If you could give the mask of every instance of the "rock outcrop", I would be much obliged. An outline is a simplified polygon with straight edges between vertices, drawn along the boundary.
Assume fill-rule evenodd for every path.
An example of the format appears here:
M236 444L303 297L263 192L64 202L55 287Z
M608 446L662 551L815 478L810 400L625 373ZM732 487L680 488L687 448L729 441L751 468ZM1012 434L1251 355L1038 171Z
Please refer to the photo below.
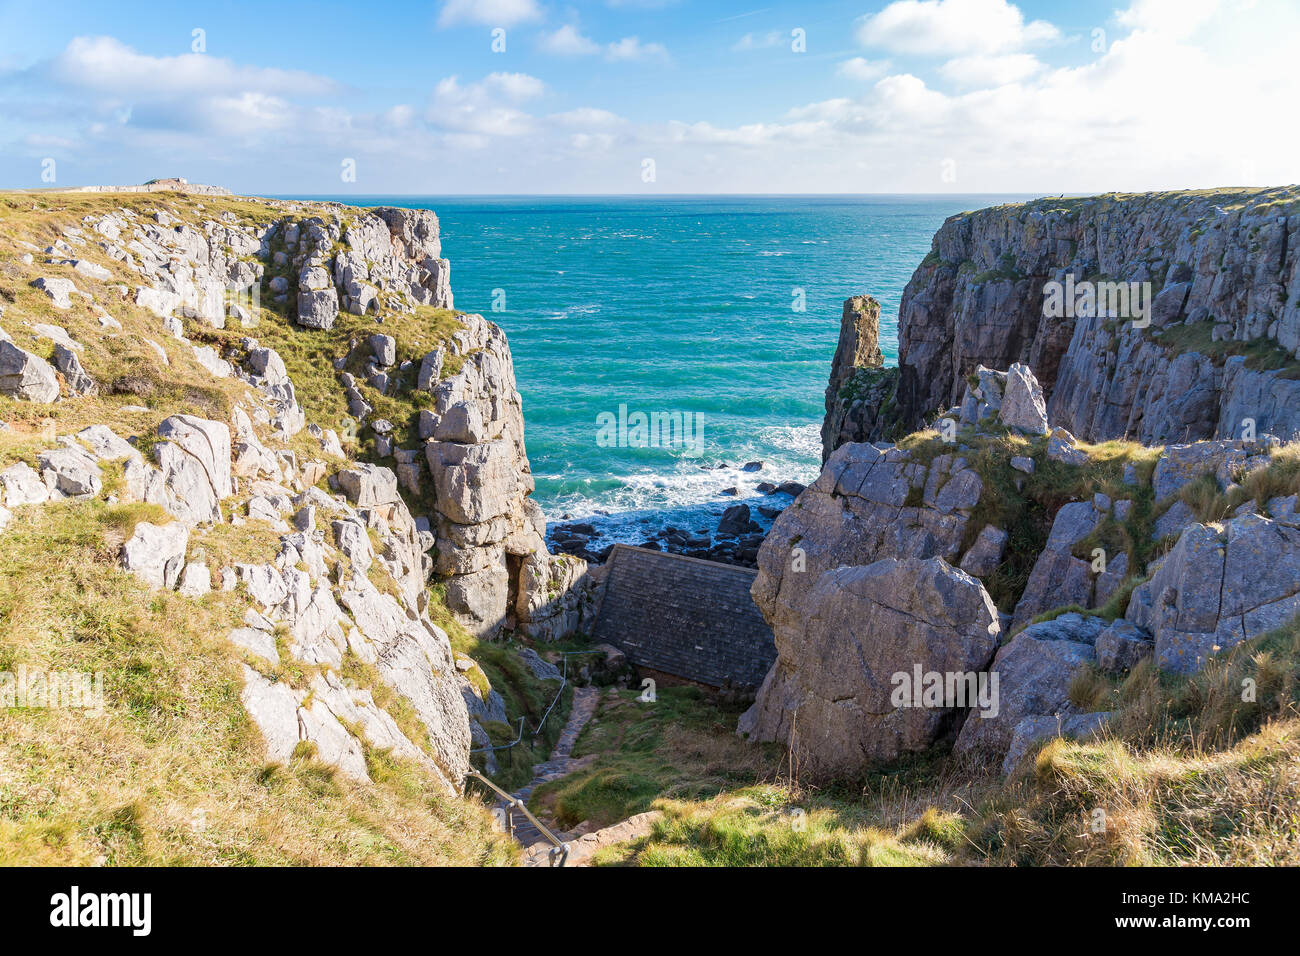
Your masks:
M879 346L879 303L871 296L853 296L844 302L839 337L825 396L826 413L821 432L824 463L842 442L860 440L854 437L873 431L884 390L892 385L891 373L883 370L883 355ZM862 420L864 415L873 415L871 422ZM883 437L882 428L875 438Z
M763 683L754 706L741 717L738 730L753 740L779 741L789 746L801 773L817 778L854 773L883 761L926 748L954 728L959 709L977 703L939 695L931 701L920 686L928 675L938 674L941 689L948 675L973 676L984 670L999 644L1000 628L995 605L979 582L936 557L925 560L888 558L865 566L841 567L823 572L801 597L795 616L773 626L779 658ZM900 683L908 686L900 698Z
M359 785L370 781L370 749L415 762L448 793L460 793L468 769L471 732L462 672L473 663L455 655L430 603L435 575L445 578L448 610L480 637L514 627L533 639L558 639L579 630L592 611L584 561L547 554L524 443L522 411L505 334L480 316L455 316L437 218L429 211L249 200L233 209L162 197L90 214L47 247L45 265L70 270L69 276L26 274L21 292L35 307L65 310L66 326L22 321L23 346L0 329L0 393L25 401L81 403L93 396L122 419L51 437L22 461L8 455L0 472L0 529L9 530L27 509L148 503L167 513L132 522L117 552L117 565L145 586L198 602L217 588L248 603L243 621L228 634L231 653L244 662L242 703L263 738L269 763L314 758ZM287 333L334 351L301 399L284 357L302 362L302 353L263 344ZM376 394L424 409L420 430L373 416ZM491 690L476 702L476 734L507 718L501 694ZM357 420L308 422L308 414L331 414L330 376ZM264 339L207 333L237 322L244 330L274 321ZM338 324L362 321L388 327L362 336L340 335ZM409 359L413 344L438 342L422 359ZM107 313L124 303L130 326Z
M534 486L524 446L522 405L515 383L512 357L502 329L476 315L466 315L447 347L424 358L420 378L432 392L432 407L421 415L420 432L428 440L423 449L436 494L432 531L436 538L435 571L446 580L447 604L467 628L482 636L517 627L536 639L554 639L579 627L589 608L584 560L570 556L552 557L545 546L545 519L529 497ZM448 355L463 359L459 372L446 374Z
M753 597L774 631L797 626L806 612L806 596L826 571L845 566L863 566L885 558L942 558L953 565L961 562L970 514L982 494L982 480L960 454L940 455L927 465L916 461L903 449L860 444L841 445L826 464L819 478L777 517L758 554L759 573L753 588Z
M1154 575L1134 591L1125 618L1153 636L1156 660L1161 669L1187 674L1200 668L1206 660L1248 639L1284 625L1300 613L1300 528L1293 514L1277 520L1250 513L1218 525L1194 524L1183 531L1172 551L1160 561Z
M1050 420L1089 441L1128 436L1148 444L1240 436L1246 425L1288 438L1300 428L1300 383L1287 367L1300 356L1300 241L1300 189L1282 189L1100 196L1082 199L1047 199L980 210L949 218L935 235L931 252L904 289L899 314L899 369L896 387L886 388L852 418L859 426L840 429L834 441L870 441L918 428L926 416L958 402L968 376L980 366L1004 369L1019 361L1029 366L1043 386Z

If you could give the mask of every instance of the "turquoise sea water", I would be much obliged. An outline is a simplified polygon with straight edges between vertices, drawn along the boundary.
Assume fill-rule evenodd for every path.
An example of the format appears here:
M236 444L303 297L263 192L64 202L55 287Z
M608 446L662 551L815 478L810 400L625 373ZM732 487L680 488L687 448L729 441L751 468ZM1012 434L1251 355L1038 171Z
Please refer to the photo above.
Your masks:
M753 498L757 481L810 480L818 473L824 394L845 297L868 292L882 303L882 346L889 364L896 362L898 303L903 287L929 250L932 234L953 213L1027 197L947 196L845 197L313 197L357 204L431 208L438 214L457 309L481 313L501 325L509 336L524 405L527 447L537 486L535 496L550 520L596 516L606 539L640 540L647 525L704 526L728 504ZM598 440L598 415L617 415L622 404L627 410L698 415L699 454L682 447L610 447ZM737 467L755 459L764 463L762 472L742 472ZM719 493L737 487L737 498Z

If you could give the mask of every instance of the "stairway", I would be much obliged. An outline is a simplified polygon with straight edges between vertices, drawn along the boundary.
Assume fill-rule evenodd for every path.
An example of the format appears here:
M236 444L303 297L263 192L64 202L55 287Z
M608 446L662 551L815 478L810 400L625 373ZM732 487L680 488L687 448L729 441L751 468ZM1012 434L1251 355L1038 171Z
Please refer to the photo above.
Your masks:
M598 704L601 691L595 687L577 687L574 692L570 714L549 759L536 765L531 781L513 794L516 799L526 804L537 787L544 783L561 778L574 771L589 764L593 758L573 758L571 754L582 731L594 714ZM525 850L525 866L545 866L549 864L549 855L552 845L522 813L514 813L514 838ZM506 808L505 802L501 801L496 805L502 809Z

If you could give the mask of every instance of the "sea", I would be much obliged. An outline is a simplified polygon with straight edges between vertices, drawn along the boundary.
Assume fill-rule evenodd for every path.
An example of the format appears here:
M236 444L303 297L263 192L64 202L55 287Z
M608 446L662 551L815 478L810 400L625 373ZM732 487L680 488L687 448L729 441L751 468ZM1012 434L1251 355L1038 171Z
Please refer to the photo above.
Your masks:
M440 220L443 255L450 260L455 306L498 322L509 337L524 410L526 446L536 484L534 495L551 524L580 521L594 525L593 551L616 541L638 544L663 527L711 531L727 506L747 502L760 526L767 524L756 507L780 508L789 498L759 492L758 483L811 482L819 472L824 396L845 298L866 292L881 302L881 347L888 365L897 362L897 318L901 293L947 216L1030 196L946 195L842 196L683 196L671 197L309 196L284 197L434 209Z

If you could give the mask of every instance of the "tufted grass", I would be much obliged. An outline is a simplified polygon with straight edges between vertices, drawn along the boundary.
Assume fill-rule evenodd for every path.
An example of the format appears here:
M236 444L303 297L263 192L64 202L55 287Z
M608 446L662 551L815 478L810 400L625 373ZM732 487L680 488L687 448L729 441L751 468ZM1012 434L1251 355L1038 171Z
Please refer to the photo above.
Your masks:
M760 749L736 744L732 714L707 699L669 698L658 711L631 709L631 693L603 703L577 750L598 757L590 767L540 789L531 804L567 827L581 819L598 826L650 808L663 814L647 835L598 851L593 865L638 866L1191 865L1300 865L1300 620L1224 653L1191 678L1158 673L1148 659L1122 679L1087 671L1070 690L1089 707L1110 709L1114 717L1101 737L1085 742L1055 740L1042 745L1026 774L1003 781L996 769L938 748L817 791L802 786L778 754L764 767ZM1241 700L1246 679L1254 681L1254 700ZM707 772L700 769L699 754L709 754Z
M238 700L242 685L237 652L224 637L243 615L244 601L217 591L197 601L169 592L151 592L117 567L115 545L139 519L158 520L150 506L109 506L99 502L66 502L16 510L0 551L0 670L102 672L107 714L97 718L69 709L0 708L0 865L48 864L177 865L503 864L515 860L516 850L494 830L491 816L478 801L446 798L416 768L369 748L366 755L375 786L354 786L304 754L285 768L264 767L260 739Z

